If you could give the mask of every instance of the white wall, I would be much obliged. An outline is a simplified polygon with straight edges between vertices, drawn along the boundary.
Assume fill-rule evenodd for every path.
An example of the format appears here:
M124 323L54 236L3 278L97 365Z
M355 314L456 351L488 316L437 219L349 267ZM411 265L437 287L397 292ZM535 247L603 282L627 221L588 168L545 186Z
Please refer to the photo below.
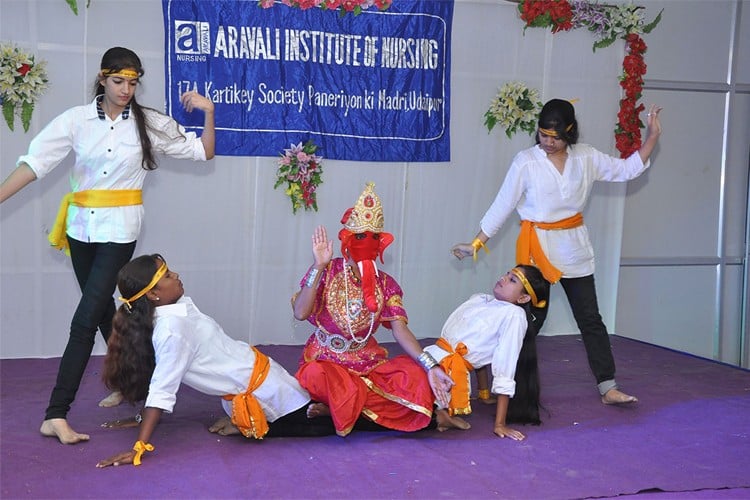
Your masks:
M585 29L553 36L541 29L524 30L514 3L503 1L455 1L452 56L451 162L430 164L324 161L324 183L319 190L319 212L292 214L283 192L274 189L275 158L219 157L205 165L167 160L147 180L145 189L146 223L135 254L161 252L180 274L188 292L205 312L215 317L231 336L259 344L302 344L311 331L307 324L293 321L288 300L311 260L309 233L321 223L335 236L342 212L354 203L366 181L373 180L385 206L386 229L396 236L382 268L401 281L412 328L419 337L436 336L449 312L473 292L489 290L497 275L513 264L517 226L514 219L488 244L492 253L475 264L457 261L448 254L452 243L470 240L478 229L478 222L494 196L516 151L532 144L531 137L518 135L509 141L500 130L488 135L482 117L498 86L510 80L522 80L543 91L543 98L580 98L576 105L583 141L614 154L613 132L619 97L618 79L623 43L592 53L592 37ZM146 69L140 102L159 108L164 102L162 3L156 0L96 0L76 18L63 0L1 0L0 5L0 39L13 41L48 61L51 87L38 104L29 134L0 127L0 176L6 177L36 131L67 107L88 102L101 53L112 45L125 45L140 54ZM0 358L59 356L65 346L68 327L79 294L68 259L48 248L45 237L62 195L67 192L67 161L44 179L34 183L0 207ZM625 185L599 185L585 214L595 245L600 308L610 330L614 331L616 310ZM655 169L665 169L660 157L667 148L702 148L702 143L680 134L682 101L664 99L665 140L654 161ZM689 41L671 39L676 25L665 22L646 38L650 71L668 63L671 53L654 49L655 40L673 47ZM543 334L575 333L576 329L560 288L554 287L550 315ZM675 2L642 1L651 19L663 5L668 20ZM724 35L728 26L705 23L704 29ZM703 5L734 4L733 0L686 2ZM669 195L669 188L658 184L662 196ZM379 332L380 340L391 339L389 332ZM719 153L713 149L700 153L714 157ZM646 103L662 95L647 94Z
M649 69L644 98L665 105L665 131L657 154L659 166L628 185L623 237L622 264L617 313L617 331L634 338L730 363L748 367L747 328L742 316L747 307L747 264L748 167L750 140L750 1L681 2L663 1L648 3L651 9L665 8L665 15L660 27L649 36Z

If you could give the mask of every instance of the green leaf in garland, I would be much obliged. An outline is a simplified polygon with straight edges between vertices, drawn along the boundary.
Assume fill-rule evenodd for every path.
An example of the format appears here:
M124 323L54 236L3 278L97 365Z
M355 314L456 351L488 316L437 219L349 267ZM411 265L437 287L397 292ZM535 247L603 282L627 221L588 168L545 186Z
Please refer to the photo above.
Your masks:
M615 42L616 38L615 37L611 37L611 38L604 39L596 41L593 45L593 52L594 52L599 48L603 48L607 47L611 45Z
M8 126L11 131L15 130L14 129L14 118L15 106L12 102L4 101L2 105L2 112Z
M26 101L24 101L22 105L22 109L21 118L24 132L28 132L30 126L31 118L34 108L34 104Z
M658 24L660 22L663 11L663 8L652 22L647 25L643 27L643 32L647 34L651 32Z
M485 125L488 129L488 133L490 133L496 124L497 120L494 116L490 111L487 111L484 116L485 116Z
M77 0L66 0L66 2L70 7L72 11L73 11L75 15L79 15L78 14Z

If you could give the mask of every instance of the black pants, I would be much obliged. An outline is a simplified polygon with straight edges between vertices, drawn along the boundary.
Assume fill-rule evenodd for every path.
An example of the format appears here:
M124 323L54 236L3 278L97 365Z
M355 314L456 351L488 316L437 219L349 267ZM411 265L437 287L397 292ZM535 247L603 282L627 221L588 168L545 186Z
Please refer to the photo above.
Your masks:
M82 293L80 300L71 322L68 342L61 359L55 387L52 392L44 419L65 418L75 397L93 348L97 328L107 342L111 332L112 320L115 310L113 296L116 286L118 271L131 259L137 242L123 243L85 243L68 237L73 268Z
M336 434L334 425L331 416L320 416L312 418L307 418L307 413L308 403L301 408L280 418L269 424L269 431L265 437L315 437L332 435ZM372 421L365 417L361 416L356 422L354 428L355 431L375 432L385 432L394 430L382 426ZM424 429L433 429L437 427L435 413L434 412L430 424Z
M266 437L288 437L292 436L303 437L314 437L331 435L335 434L335 428L331 416L320 416L312 418L308 418L306 413L308 404L304 406L293 412L279 418L273 422L269 422L269 430Z
M615 365L608 333L599 311L593 274L585 277L575 278L562 278L560 282L565 292L577 325L581 333L589 364L598 384L611 380L614 388ZM540 330L546 318L547 309L537 315L535 323Z

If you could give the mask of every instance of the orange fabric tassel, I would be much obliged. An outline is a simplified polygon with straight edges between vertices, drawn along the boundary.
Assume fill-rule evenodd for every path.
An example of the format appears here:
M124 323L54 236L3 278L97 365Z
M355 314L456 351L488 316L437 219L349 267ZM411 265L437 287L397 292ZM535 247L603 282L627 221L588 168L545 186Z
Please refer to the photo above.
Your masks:
M571 229L583 225L583 217L581 213L578 213L573 216L559 221L549 223L541 222L534 222L527 220L522 220L520 224L521 228L517 241L516 250L516 260L518 264L532 264L538 267L547 281L553 284L558 282L562 276L562 272L551 264L541 247L538 237L534 228L537 227L541 229L548 230Z
M469 372L474 369L472 365L464 359L464 355L469 351L463 342L459 342L455 349L443 338L439 338L436 343L437 346L450 353L441 360L440 365L443 369L451 378L454 382L451 392L451 398L448 410L450 415L462 414L463 415L471 413L469 384Z
M260 405L252 393L261 385L267 376L270 368L270 363L269 358L254 347L250 347L255 352L256 360L250 378L248 387L245 393L241 394L223 396L223 399L232 401L232 422L241 432L246 437L253 437L257 439L262 439L268 431L269 427L264 413Z

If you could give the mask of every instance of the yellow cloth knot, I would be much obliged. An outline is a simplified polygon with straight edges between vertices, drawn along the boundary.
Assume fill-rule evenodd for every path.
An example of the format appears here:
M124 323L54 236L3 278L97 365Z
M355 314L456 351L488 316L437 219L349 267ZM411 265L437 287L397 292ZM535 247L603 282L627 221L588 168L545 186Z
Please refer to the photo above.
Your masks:
M549 261L542 248L535 230L536 227L546 230L558 230L575 228L583 225L583 217L581 213L578 213L573 216L554 222L535 222L527 220L520 221L521 229L517 240L516 251L516 262L519 264L532 264L539 268L546 280L553 284L557 283L562 276L562 272L558 269Z
M141 465L141 457L146 451L150 452L154 451L154 446L149 443L145 443L140 440L135 443L132 450L136 451L136 455L133 459L133 465L136 466Z
M97 208L136 205L142 204L142 190L84 190L86 191L73 192L66 194L62 200L53 226L48 236L48 240L54 248L65 251L66 255L70 255L66 234L66 223L68 207L72 204L77 206Z
M450 353L441 360L440 365L446 373L450 376L454 383L451 389L451 398L448 410L450 415L461 414L471 414L469 387L469 372L475 368L463 357L468 353L468 349L462 341L457 344L455 349L443 338L439 338L436 343L437 346Z
M223 396L223 400L232 401L232 422L246 438L253 437L261 440L269 430L267 420L260 404L252 393L261 385L268 375L270 368L270 359L255 348L251 346L256 358L246 392L242 394L232 394Z
M472 242L471 245L474 249L473 254L473 260L477 262L477 255L479 248L483 248L486 253L488 254L490 253L484 242L482 242L479 238L475 238Z

